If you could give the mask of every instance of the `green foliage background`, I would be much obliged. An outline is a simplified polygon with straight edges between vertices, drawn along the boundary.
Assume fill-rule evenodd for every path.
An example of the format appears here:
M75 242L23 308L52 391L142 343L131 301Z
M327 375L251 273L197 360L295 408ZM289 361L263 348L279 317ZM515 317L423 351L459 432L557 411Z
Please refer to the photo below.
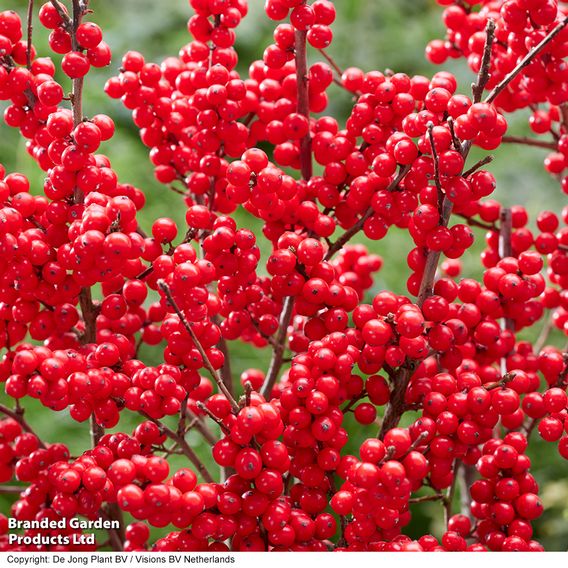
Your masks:
M92 0L93 19L103 27L105 40L110 44L114 57L110 68L95 71L88 75L84 96L84 111L86 116L103 112L112 116L117 126L117 135L102 148L122 180L145 190L148 204L140 216L141 226L148 230L153 219L160 216L169 216L184 225L184 207L180 207L180 197L155 182L146 151L127 112L119 102L108 99L103 92L104 81L118 71L122 54L129 49L141 51L149 61L160 62L164 57L177 54L179 48L190 40L185 24L191 12L187 0ZM432 75L438 69L426 62L422 52L428 40L442 35L441 9L431 0L337 0L338 19L334 27L335 40L329 51L341 67L358 66L365 70L387 68L410 74ZM556 182L542 170L543 150L521 147L500 148L490 168L499 181L496 197L508 205L522 203L533 213L544 208L559 212L566 202ZM533 472L541 486L546 512L535 524L535 536L550 550L566 550L568 546L568 463L559 457L554 444L543 444L536 435L530 454L533 461ZM28 419L48 442L66 442L74 456L89 445L88 427L71 421L66 411L54 414L33 402L26 405ZM383 256L386 265L378 275L372 293L385 288L404 293L408 270L404 259L412 244L402 231L392 230L384 241L369 244L369 248ZM241 71L260 56L271 40L273 24L263 16L263 0L249 0L250 13L239 28L237 45ZM30 178L34 192L40 192L44 175L29 157L17 132L3 125L0 129L0 160L8 170L25 172ZM429 531L441 536L443 524L440 504L425 503L415 507L409 534L416 537ZM265 368L268 352L241 345L232 345L231 354L235 377L248 366ZM478 254L483 246L483 231L476 230L477 244L464 258L464 276L475 277L481 274ZM348 94L332 86L329 114L346 118L351 101ZM459 77L462 92L469 92L472 76L464 61L451 61L444 68L455 73ZM209 449L196 434L190 432L188 439L210 468L214 468ZM33 41L41 55L47 54L45 30L37 23ZM1 0L0 9L15 9L24 17L27 0ZM355 452L362 439L375 432L367 433L355 425L348 450ZM526 133L526 114L510 119L511 130L518 134ZM142 359L153 364L160 362L160 351L156 349L142 350ZM260 230L259 222L239 211L238 224ZM128 432L139 420L124 413L120 429ZM11 499L4 497L0 501L0 511L8 513ZM483 154L472 151L471 164ZM176 467L175 456L171 467Z

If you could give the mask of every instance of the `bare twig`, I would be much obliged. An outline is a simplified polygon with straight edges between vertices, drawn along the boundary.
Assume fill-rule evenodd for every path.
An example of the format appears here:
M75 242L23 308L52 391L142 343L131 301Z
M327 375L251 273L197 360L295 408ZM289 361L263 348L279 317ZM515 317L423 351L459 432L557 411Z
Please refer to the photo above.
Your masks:
M65 10L60 3L56 0L50 0L50 2L54 7L58 13L63 23L63 27L68 30L69 30L72 24L71 19Z
M221 391L229 401L234 411L238 412L239 409L236 401L213 366L192 327L177 304L167 283L163 280L158 280L158 287L162 290L168 301L180 319L182 324L190 336L195 346L202 358L204 366L208 371Z
M279 329L276 338L272 356L264 383L261 390L261 394L266 398L268 398L277 379L283 363L283 355L285 350L287 330L292 316L294 304L294 298L288 295L284 300L280 317Z
M42 440L25 419L23 415L24 413L23 409L19 408L16 410L12 410L5 406L0 403L0 413L1 413L11 418L19 423L23 430L36 436L39 441L40 446L44 448L46 447Z
M466 178L468 177L482 167L492 162L494 158L494 156L490 155L488 155L483 158L477 162L470 168L464 172L463 171L462 177Z
M28 0L27 21L27 35L26 58L26 63L27 69L31 69L32 61L32 50L33 28L33 20L34 4L34 0Z
M177 433L162 422L153 418L144 412L140 411L141 414L156 424L164 434L178 445L182 452L200 472L204 480L209 483L213 483L213 478L203 463L187 442L184 437L179 436Z
M327 53L325 49L319 49L319 51L339 76L340 78L343 74L343 71L331 56Z
M566 16L547 35L539 44L529 51L521 61L517 65L500 83L496 85L486 98L485 102L492 103L498 96L521 71L532 62L537 55L546 48L549 43L557 36L568 23L568 16Z
M309 120L309 104L307 54L306 50L307 32L304 30L295 30L295 56L298 98L297 107L297 112L305 117ZM311 134L309 131L300 142L300 160L302 177L308 181L312 176L312 147Z
M495 23L493 20L489 19L486 25L486 39L481 64L476 83L472 84L472 90L474 103L480 102L486 85L490 77L490 69L491 63L492 47L495 35Z
M503 143L517 144L538 147L550 150L556 150L558 145L554 142L550 142L536 139L535 138L519 136L505 136L501 139Z

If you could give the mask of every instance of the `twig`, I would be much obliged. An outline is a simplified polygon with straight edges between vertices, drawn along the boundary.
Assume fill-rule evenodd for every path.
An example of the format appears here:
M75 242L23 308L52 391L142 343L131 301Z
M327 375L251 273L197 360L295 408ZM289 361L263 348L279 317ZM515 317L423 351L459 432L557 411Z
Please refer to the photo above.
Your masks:
M180 319L182 324L190 336L195 346L202 358L204 366L208 371L216 383L218 387L231 404L233 411L238 412L239 408L236 401L213 366L192 327L179 307L176 302L169 287L165 281L160 279L157 283L159 288L162 290L168 301Z
M38 435L24 418L24 410L20 408L15 411L10 409L4 405L0 404L0 413L1 413L11 418L19 423L23 430L36 436L39 441L39 446L46 449L46 446Z
M489 18L486 25L486 37L482 59L476 83L472 85L472 90L474 103L480 102L486 85L490 77L491 58L492 52L492 47L495 35L495 22Z
M550 142L536 139L530 137L520 136L505 136L501 139L503 143L507 143L524 145L538 147L550 150L556 150L558 145L554 142Z
M19 494L26 490L26 486L0 485L0 494Z
M442 500L443 500L445 496L441 493L435 493L437 494L422 496L423 497L412 498L408 500L409 504L427 502Z
M34 0L28 0L27 21L27 35L26 58L26 63L27 69L31 69L32 59L32 49L33 27L33 18L34 4Z
M462 177L465 178L469 177L469 176L482 167L492 162L494 158L495 157L491 155L487 155L482 159L477 162L470 168L467 171L463 172Z
M145 417L155 423L166 436L177 443L182 452L193 464L199 471L206 482L211 483L214 481L212 476L198 456L188 444L184 437L179 436L176 432L171 429L162 422L153 418L144 412L142 411L138 411Z
M275 346L273 350L272 356L264 383L261 390L261 394L266 398L268 398L276 381L283 362L283 355L285 350L287 330L292 316L294 305L294 298L288 295L284 300L280 317L279 329L275 341Z
M512 246L511 242L512 232L512 212L510 208L502 208L500 215L499 252L501 259L512 256ZM510 318L505 317L502 321L502 326L504 330L514 331L514 321ZM506 372L506 357L503 357L501 361L502 373Z
M426 299L432 294L435 276L438 267L439 259L441 255L441 251L436 251L430 250L428 253L419 291L417 303L420 308ZM451 215L453 203L445 196L442 206L440 226L447 227Z
M54 7L58 13L62 21L63 25L65 29L69 30L72 24L71 19L67 13L61 5L57 0L50 0L50 2Z
M452 483L448 489L446 495L444 499L444 514L446 527L448 526L448 522L452 515L452 511L453 503L457 481L459 471L461 463L460 461L456 460L455 463L453 475L453 479Z
M534 345L533 351L537 356L545 345L551 333L554 328L554 323L552 315L552 311L548 316L544 325L543 326L538 338Z
M466 221L468 225L484 229L488 231L499 231L498 227L494 224L484 223L475 219L471 217L467 217L467 216L461 213L456 213L456 215L462 218Z
M497 97L522 70L531 63L538 54L545 49L548 44L557 36L568 23L568 16L567 16L555 26L540 43L531 50L525 56L509 74L499 83L494 87L485 100L485 102L492 103Z
M309 120L309 104L307 54L306 47L307 35L307 31L303 30L295 30L295 56L298 100L297 101L297 112L305 117ZM308 181L312 176L312 147L311 134L308 129L308 133L300 141L300 161L302 177Z
M318 50L340 77L343 75L343 71L338 65L332 57L327 53L325 49L320 49Z
M440 175L439 160L435 144L433 133L434 123L429 121L427 128L428 136L431 148L431 152L434 164L434 179L438 194L439 204L443 198L443 192L440 180Z
M230 431L220 418L217 417L205 404L200 401L197 401L197 407L210 417L214 422L218 424L221 429L226 435L230 434Z
M460 484L460 494L461 514L465 515L472 520L473 520L471 512L471 499L470 488L475 478L476 470L474 466L463 464L461 468L457 471L459 486Z

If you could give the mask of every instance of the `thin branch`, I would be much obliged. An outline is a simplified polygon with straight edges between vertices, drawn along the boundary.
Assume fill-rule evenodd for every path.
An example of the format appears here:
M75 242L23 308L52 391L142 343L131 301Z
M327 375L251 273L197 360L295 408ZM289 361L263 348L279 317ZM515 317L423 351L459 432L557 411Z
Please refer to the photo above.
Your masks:
M498 96L521 71L532 62L537 55L546 48L549 43L559 34L568 23L568 16L567 16L555 26L540 43L531 50L526 55L508 75L498 84L494 87L485 100L485 102L490 103L494 101Z
M417 302L418 306L422 306L425 300L432 294L436 272L438 267L439 260L441 255L441 251L429 250L426 261L419 291ZM442 206L440 226L447 227L451 215L453 203L445 196Z
M556 150L558 145L554 142L551 142L540 140L534 138L523 136L505 136L501 139L503 143L517 144L538 147L550 150Z
M225 425L220 418L217 417L205 404L200 401L197 401L197 407L210 417L215 423L219 425L224 434L229 435L230 431Z
M187 442L184 437L179 436L176 432L159 420L154 419L143 411L138 412L156 424L164 434L178 445L182 452L193 464L199 471L206 482L211 483L214 481L209 471L194 451Z
M469 217L461 213L454 214L460 217L465 220L468 225L484 229L488 231L499 231L498 227L494 224L485 223L477 220L471 217Z
M512 246L511 242L512 234L512 212L510 208L502 208L500 215L499 253L501 259L512 256ZM514 329L514 321L510 318L503 318L502 324L503 329L513 331ZM501 359L502 373L506 372L506 356Z
M27 489L25 486L0 485L0 494L20 494Z
M39 442L40 447L46 448L46 446L38 435L24 418L24 411L20 408L15 411L10 409L4 405L0 404L0 413L4 414L19 423L23 430L36 436Z
M444 500L444 494L440 493L435 493L437 494L423 496L409 499L409 504L428 502L442 500Z
M463 172L462 176L463 178L467 178L468 177L479 169L488 164L492 162L494 158L494 156L490 155L488 155L483 158L477 162L470 168L464 172Z
M533 352L538 355L545 345L551 333L554 328L554 321L552 315L553 312L551 312L546 319L545 323L542 328L538 338L534 345Z
M71 19L65 10L60 3L56 0L50 0L50 2L54 7L58 13L62 21L64 29L70 30L72 23Z
M163 280L158 280L158 287L162 290L168 301L180 319L182 324L190 336L195 346L202 358L204 366L209 372L220 390L230 402L234 411L238 412L239 408L236 401L213 366L192 327L177 304L167 283Z
M472 85L472 90L474 103L480 102L486 85L490 77L490 73L492 50L495 34L495 23L493 20L489 19L486 25L486 37L482 59L476 83Z
M295 30L295 56L298 100L297 101L297 112L305 117L309 120L309 103L307 53L306 49L307 35L307 31L303 30ZM302 176L304 180L309 180L312 176L312 143L310 130L300 141L300 163Z
M283 363L283 355L285 350L287 330L292 316L294 305L294 298L288 295L284 300L280 317L279 329L275 341L275 345L265 380L260 393L266 398L268 398L277 379Z
M31 69L32 61L32 49L33 27L33 18L34 4L34 0L28 0L27 21L27 35L26 58L26 63L27 69Z
M458 475L461 463L458 459L455 463L453 475L453 479L452 483L448 489L446 495L444 499L444 513L446 528L448 525L449 519L451 518L454 498L457 483Z
M319 51L322 55L328 62L335 71L340 77L343 75L343 71L331 56L327 53L325 49L319 49Z

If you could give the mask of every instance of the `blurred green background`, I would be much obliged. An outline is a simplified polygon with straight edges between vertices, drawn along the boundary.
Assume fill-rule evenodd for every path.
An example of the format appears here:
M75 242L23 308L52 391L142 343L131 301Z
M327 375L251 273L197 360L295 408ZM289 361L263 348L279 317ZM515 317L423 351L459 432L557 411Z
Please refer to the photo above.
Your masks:
M118 102L108 99L103 92L104 80L117 73L122 54L129 49L141 51L148 61L160 62L166 56L173 55L190 40L185 24L192 11L186 0L92 0L90 6L94 11L92 19L102 26L105 39L112 49L114 57L110 68L89 73L84 94L84 111L86 116L104 112L112 116L117 125L117 135L103 147L123 182L131 183L145 190L148 204L140 216L141 226L149 231L153 218L169 215L184 226L184 208L179 206L181 198L155 182L145 148L141 143L128 111ZM333 27L335 39L329 51L340 67L357 66L365 70L390 68L397 72L431 75L439 69L427 63L423 55L424 47L429 40L442 35L441 8L432 0L339 0L336 4L339 16ZM490 168L499 181L496 198L508 205L522 203L533 213L545 207L559 213L566 202L556 182L541 168L545 150L509 146L498 150ZM550 550L566 550L568 546L568 463L560 458L554 444L543 444L536 435L530 454L533 461L533 472L541 486L546 512L535 524L535 536ZM75 456L89 444L88 427L71 421L66 411L56 414L26 400L27 418L49 442L66 442ZM409 239L402 231L393 229L384 241L370 244L370 248L384 258L385 268L377 276L373 291L387 288L404 294L408 270L404 259L411 246ZM249 0L250 12L238 30L237 47L240 59L239 67L243 72L252 61L261 57L263 50L270 42L274 23L263 17L263 0ZM34 193L41 191L43 174L27 154L23 141L16 131L2 125L0 129L0 160L9 171L24 171L31 180ZM443 528L441 507L437 502L414 505L412 522L406 532L415 538L430 531L440 537ZM247 367L265 368L269 352L242 345L231 345L231 356L235 378ZM464 276L479 276L481 272L478 255L483 245L483 231L476 230L477 243L464 258ZM343 118L349 113L350 95L332 85L328 113ZM472 76L464 61L450 61L443 68L458 75L462 92L469 92ZM189 433L188 440L213 470L209 449L195 433ZM525 112L510 118L510 131L520 135L527 133ZM38 23L35 27L34 42L40 55L46 55L46 32ZM356 427L347 450L355 452L362 439L375 434ZM1 0L0 9L15 9L25 18L26 0ZM146 362L155 364L160 361L160 350L142 349L141 356ZM124 412L119 429L129 432L139 419ZM239 211L238 223L259 230L259 222ZM0 502L0 511L8 513L10 499L4 497ZM475 150L470 159L472 164L483 154ZM174 457L172 464L174 470L179 459Z

